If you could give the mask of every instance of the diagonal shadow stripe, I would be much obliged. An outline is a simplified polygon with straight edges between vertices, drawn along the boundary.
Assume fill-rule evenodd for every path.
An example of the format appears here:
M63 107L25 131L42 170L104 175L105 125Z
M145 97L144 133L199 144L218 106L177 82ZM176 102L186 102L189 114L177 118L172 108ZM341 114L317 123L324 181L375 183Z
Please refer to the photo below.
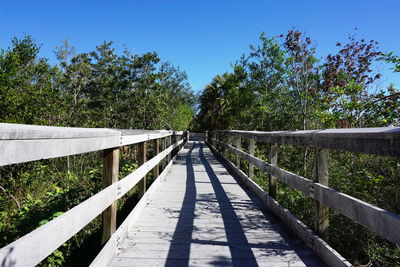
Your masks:
M246 255L248 266L258 266L257 262L250 245L246 237L241 224L238 217L235 212L231 203L217 176L209 163L206 158L203 151L203 144L200 144L200 151L199 153L200 159L204 166L209 177L218 202L220 206L225 206L229 208L225 209L220 209L224 225L226 235L232 259L232 266L242 266L243 261L238 258L236 257L233 244L241 244L240 246L243 252L241 259L243 259L243 254ZM227 228L232 226L241 230L237 232L233 232L227 231Z
M197 144L193 143L192 147L188 150L186 157L186 188L181 210L175 230L174 234L172 238L165 266L170 267L176 266L176 252L179 247L179 253L181 254L182 260L180 260L180 265L185 266L189 266L190 251L191 242L181 243L182 239L187 240L191 240L194 227L195 207L194 205L189 208L185 208L185 212L182 212L183 208L187 203L191 203L196 201L196 190L195 181L192 158L192 151L196 148ZM183 237L182 234L181 229L188 229L188 231L185 231Z

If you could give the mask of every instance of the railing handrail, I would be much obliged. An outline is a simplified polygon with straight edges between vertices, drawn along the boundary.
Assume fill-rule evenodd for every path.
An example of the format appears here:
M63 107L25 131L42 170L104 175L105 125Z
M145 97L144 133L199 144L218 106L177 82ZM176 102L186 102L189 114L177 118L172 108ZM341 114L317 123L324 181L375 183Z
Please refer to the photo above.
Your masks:
M175 135L180 136L184 134L184 131L176 132L165 130L145 130L123 129L89 128L58 127L48 126L24 125L16 124L0 123L0 150L2 154L0 158L0 166L33 161L43 159L47 159L85 153L107 149L109 148L135 144L143 142Z
M328 155L329 149L393 156L400 156L400 127L387 127L383 128L337 129L285 132L266 132L231 130L217 130L206 134L206 139L211 141L211 147L216 150L229 151L249 163L249 175L244 174L240 169L240 160L236 160L236 165L222 155L224 159L228 164L259 196L277 215L299 234L302 239L313 248L317 241L321 250L316 249L317 254L326 259L335 259L339 262L344 262L339 256L335 256L331 249L322 239L313 237L312 231L286 210L280 206L276 199L276 180L279 180L294 189L302 192L316 200L315 215L315 231L321 235L329 225L328 207L371 230L393 243L400 244L400 236L397 232L400 228L400 216L343 193L336 191L328 186ZM285 144L315 148L315 174L311 180L278 167L277 161L278 153L278 144ZM269 174L269 191L264 190L252 180L254 173L254 166ZM256 141L261 142L271 143L270 163L255 156ZM241 138L249 139L249 153L242 151Z
M298 146L324 148L369 154L375 154L400 157L400 127L380 127L378 128L357 128L335 129L310 130L302 131L271 131L273 132L257 131L229 130L216 130L215 132L243 138L252 139L258 142L265 142L281 144L286 144Z
M122 130L41 126L10 124L0 123L0 166L31 161L65 156L102 150L104 151L103 180L107 184L103 190L40 227L0 249L0 262L5 266L33 266L39 263L70 238L100 214L108 212L103 218L103 238L105 233L108 240L115 230L116 208L110 209L113 204L136 185L140 183L144 192L146 183L145 176L154 168L155 178L159 175L158 167L161 162L170 161L172 153L182 146L187 140L187 131L176 132L164 130ZM140 143L142 156L142 165L123 179L118 181L119 147ZM146 162L146 142L153 140L156 147L153 151L153 158ZM160 138L163 151L159 152ZM179 140L176 136L180 136Z

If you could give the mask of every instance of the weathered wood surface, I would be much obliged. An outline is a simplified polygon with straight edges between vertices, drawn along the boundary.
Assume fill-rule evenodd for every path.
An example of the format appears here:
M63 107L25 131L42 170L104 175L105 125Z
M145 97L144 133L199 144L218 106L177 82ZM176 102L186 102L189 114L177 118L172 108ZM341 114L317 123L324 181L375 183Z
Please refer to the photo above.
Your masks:
M103 190L114 183L118 182L119 174L119 160L120 152L119 148L108 149L103 151L103 163L102 184ZM115 231L116 229L117 202L116 201L110 205L102 214L102 244L108 241L108 240Z
M32 161L66 156L96 151L119 146L120 136L108 136L106 137L80 138L58 139L46 139L24 140L0 140L0 149L1 153L0 162L0 166Z
M331 247L321 238L303 223L294 216L286 209L284 208L264 190L256 183L251 179L242 171L235 166L232 162L225 158L221 158L221 159L231 171L237 175L246 185L250 190L256 194L259 199L276 215L302 240L317 253L317 255L331 266L340 267L338 266L348 267L352 265L336 251ZM212 147L210 147L214 153L221 156L221 154Z
M241 138L239 137L237 137L235 141L235 145L238 150L241 150ZM236 167L239 168L240 168L241 158L237 156L236 157Z
M143 142L138 145L137 156L137 160L139 165L143 165L147 160L147 142ZM138 197L139 199L144 195L146 191L147 175L144 175L144 176L141 180L138 187Z
M172 135L180 136L184 134L186 132L180 131L181 132L176 132L164 130L118 130L122 133L121 134L120 146L134 144L157 139L164 137L169 137Z
M216 131L216 132L250 139L254 138L258 142L266 142L299 146L323 148L342 150L361 153L394 156L400 157L400 127L382 127L378 128L364 128L342 129L311 130L305 131L286 131L266 132L254 131L226 130Z
M276 166L278 165L278 161L279 145L277 144L271 144L270 151L270 164ZM269 175L269 189L268 191L270 196L275 199L277 194L277 179L275 176L271 175Z
M315 173L313 179L314 182L329 187L328 168L328 157L329 153L327 149L323 149L315 148ZM314 227L316 231L320 236L324 236L324 232L328 229L329 225L329 208L317 200L314 201L315 209Z
M247 190L243 189L237 182L215 158L209 149L201 142L189 142L182 151L180 157L172 167L164 182L147 198L144 208L127 234L120 242L119 250L108 266L208 266L212 265L237 266L320 266L324 265L306 245L287 232L279 221L265 210L263 203Z
M204 141L205 138L205 134L203 133L198 133L190 132L189 135L189 140L194 141Z
M159 139L155 139L154 141L153 139L153 157L159 154L160 150L160 141ZM160 164L159 163L154 167L153 172L153 179L156 179L159 175L160 168Z
M317 200L320 204L324 204L352 220L368 228L388 240L400 245L400 236L398 232L400 228L400 216L387 211L375 206L343 193L341 193L322 184L313 182L311 180L295 174L263 161L247 153L218 141L214 139L214 142L225 148L243 159L252 163L261 170L266 172L295 189L301 191Z
M132 211L104 246L100 252L91 264L90 267L104 267L108 265L108 264L115 255L121 248L122 243L121 242L123 237L127 235L128 231L137 220L141 212L145 207L149 197L160 185L166 181L165 177L169 172L170 168L172 167L173 161L170 161L163 171L158 177L151 185L149 189L135 206Z
M249 140L249 154L253 156L254 156L255 150L255 145L256 147L255 140L253 138ZM253 179L254 177L254 166L250 161L249 163L249 175L248 175L250 179Z
M83 138L103 137L112 136L119 136L120 132L117 130L108 129L104 128L86 128L64 127L45 126L29 125L22 124L0 123L0 140L21 140L44 139L60 139Z
M173 135L182 135L186 132L175 132L164 130L120 130L88 128L56 127L0 123L0 166L32 161L66 156L85 153L107 149L115 147L129 145L152 140Z
M159 139L161 140L161 150L165 150L166 146L166 138ZM161 162L161 169L164 169L166 165L166 158L164 158Z
M185 141L181 140L172 145L148 161L133 172L121 180L112 184L98 193L63 214L8 245L0 249L0 263L4 262L3 266L34 266L39 263L61 245L74 235L108 207L131 189L154 167L175 148ZM45 236L45 243L43 241Z

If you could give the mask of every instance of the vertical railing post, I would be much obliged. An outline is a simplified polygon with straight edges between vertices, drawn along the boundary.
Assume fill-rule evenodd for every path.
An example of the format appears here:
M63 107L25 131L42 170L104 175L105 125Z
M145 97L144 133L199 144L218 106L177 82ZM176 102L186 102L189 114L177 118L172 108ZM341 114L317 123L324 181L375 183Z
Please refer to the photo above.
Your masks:
M220 136L219 141L222 143L220 147L220 151L222 156L226 158L226 150L222 144L226 144L228 143L227 138L227 136L221 133L220 132Z
M216 142L215 143L215 147L219 153L219 143L217 142L221 141L219 138L219 134L217 131L215 134L215 141L218 141Z
M217 149L215 139L216 141L216 134L213 130L212 135L212 144L215 149Z
M185 142L185 140L182 144L178 145L176 149L178 157L179 157L179 152L182 146ZM185 139L185 136L183 135L179 135L181 136L178 136L176 141L178 142L182 140L183 139Z
M186 145L189 141L189 131L186 131L186 133L183 137L182 135L182 138L184 141L181 146L180 149Z
M234 144L235 138L236 137L229 135L227 135L226 138L226 144L230 146L232 146L233 142ZM226 156L224 156L228 159L232 158L232 153L228 150L226 148L225 153L226 151Z
M241 136L237 137L235 141L235 145L238 150L241 150L241 137L239 137ZM239 170L240 168L240 164L241 160L239 156L236 155L236 166Z
M271 144L270 151L270 163L275 166L277 166L278 162L278 156L279 148L278 144ZM269 195L273 198L275 199L276 198L277 186L277 179L275 176L269 175Z
M167 138L167 144L166 148L169 148L171 145L171 136L170 134ZM169 154L168 152L167 159L167 164L170 162L171 158L171 154L173 152L170 152Z
M254 138L251 138L249 144L249 154L253 156L254 156L255 150L255 142ZM249 178L252 179L253 179L254 175L254 165L250 163L249 164Z
M102 183L103 189L118 181L119 169L119 153L120 151L118 147L112 148L103 150L103 162ZM117 205L117 201L116 201L108 207L102 214L102 244L106 243L111 236L116 230L116 219Z
M175 142L178 142L185 136L181 135L177 135L175 139ZM178 145L175 149L176 153L175 151L175 155L179 156L180 145Z
M219 131L217 134L217 140L221 143L217 143L218 151L221 152L222 152L221 145L222 139L222 135Z
M219 150L219 143L216 141L219 141L219 133L217 132L214 133L214 138L216 142L213 144L216 146L214 146L218 152Z
M179 137L179 141L183 140L182 144L180 146L179 144L178 151L178 156L180 156L179 152L184 145L186 144L188 140L186 136L184 135L183 135Z
M219 151L219 146L217 142L215 141L218 141L218 133L216 132L214 132L214 138L215 142L214 140L214 146L217 151Z
M315 148L315 167L314 182L319 183L323 185L328 186L329 181L328 180L328 155L329 153L327 149ZM329 227L329 208L325 205L322 204L315 200L315 229L318 234L322 236L327 228Z
M147 149L147 142L143 142L138 144L138 152L137 156L139 165L140 166L146 162L147 158L146 159ZM145 194L146 190L146 174L139 183L138 192L138 197L139 199Z
M173 131L173 135L171 137L171 143L170 145L174 144L175 142L176 144L177 138L177 137L175 133L175 131ZM172 150L170 154L170 159L174 157L176 150L176 148Z
M204 142L207 143L208 141L208 131L205 131L204 136Z
M153 142L153 157L157 156L160 152L159 145L160 147L160 139L154 139ZM153 181L156 180L159 175L159 171L160 167L159 162L153 169Z
M166 148L166 137L162 138L161 139L161 149L163 152ZM164 170L166 166L166 157L164 157L161 162L161 166L162 170Z

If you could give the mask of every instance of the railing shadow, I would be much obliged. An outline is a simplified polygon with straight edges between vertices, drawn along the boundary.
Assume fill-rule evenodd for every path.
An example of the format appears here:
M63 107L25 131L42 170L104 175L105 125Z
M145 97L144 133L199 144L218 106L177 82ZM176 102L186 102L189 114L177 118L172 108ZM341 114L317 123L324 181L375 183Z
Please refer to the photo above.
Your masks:
M4 258L0 264L1 267L11 267L16 266L16 262L13 258L12 254L13 254L14 249L12 246L6 253L5 257Z
M222 216L226 236L228 245L231 253L232 265L235 266L242 266L240 259L247 258L247 264L251 266L258 266L256 259L248 241L238 217L234 210L229 198L213 169L207 160L204 154L203 148L204 144L201 144L199 154L201 162L202 162L211 182L217 200L220 208L219 209ZM234 249L240 243L241 250L240 257L236 252L238 251ZM230 228L235 230L235 232L229 231Z
M260 247L277 249L275 256L279 254L283 257L282 249L289 249L295 252L305 266L327 266L315 253L314 251L310 250L304 242L300 240L298 236L297 236L274 214L268 209L265 205L247 186L242 180L237 177L235 173L228 164L225 163L225 159L220 155L213 153L215 157L215 160L223 166L241 187L246 194L254 205L256 207L264 214L265 219L267 219L273 227L274 231L279 234L282 238L281 244L275 243L271 246L262 246ZM251 245L252 249L258 246ZM304 250L305 247L308 252ZM269 256L266 253L265 256Z
M302 260L306 266L315 266L315 258L309 256L310 252L302 242L288 234L280 221L268 212L262 202L258 199L235 177L226 169L218 168L214 170L214 165L222 163L210 152L205 150L203 142L192 142L189 147L186 157L173 164L186 165L186 182L184 189L183 201L180 208L163 208L168 215L168 219L178 219L175 229L172 233L164 232L158 232L161 238L170 242L165 261L165 266L188 266L202 258L201 263L219 266L256 266L266 263L266 259L277 260L281 263ZM245 198L225 189L238 183L249 198ZM263 230L274 233L281 237L271 239ZM225 175L233 176L236 183L220 178ZM194 251L194 247L203 249ZM258 257L263 258L259 263Z
M178 220L174 234L173 234L167 258L165 265L171 267L176 266L175 258L177 250L181 251L179 253L182 259L182 266L189 266L190 250L191 242L180 242L183 240L191 240L194 226L195 209L196 193L195 179L194 174L192 158L192 152L194 148L198 145L194 142L192 146L187 153L185 162L186 164L186 188L181 211L182 211L185 206L185 212L181 212L180 212ZM186 206L184 205L190 203L194 204ZM185 229L185 231L180 231L181 229Z

